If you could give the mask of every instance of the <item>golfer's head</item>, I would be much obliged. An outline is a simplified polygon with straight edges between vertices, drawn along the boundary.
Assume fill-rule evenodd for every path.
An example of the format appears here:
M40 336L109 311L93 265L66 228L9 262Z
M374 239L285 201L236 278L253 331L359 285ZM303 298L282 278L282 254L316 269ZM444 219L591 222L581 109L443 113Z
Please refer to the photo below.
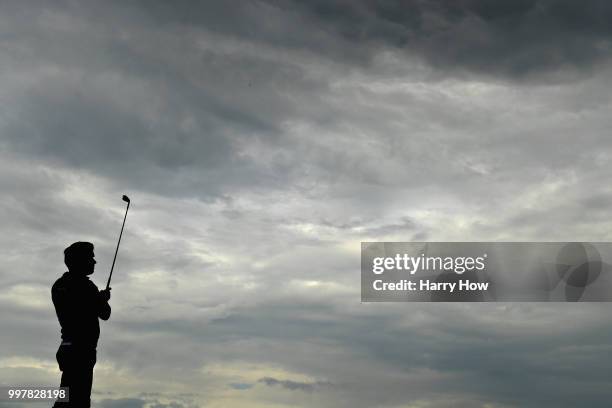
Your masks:
M96 263L93 244L89 242L75 242L64 250L64 261L70 272L86 275L91 275L94 271L94 267Z

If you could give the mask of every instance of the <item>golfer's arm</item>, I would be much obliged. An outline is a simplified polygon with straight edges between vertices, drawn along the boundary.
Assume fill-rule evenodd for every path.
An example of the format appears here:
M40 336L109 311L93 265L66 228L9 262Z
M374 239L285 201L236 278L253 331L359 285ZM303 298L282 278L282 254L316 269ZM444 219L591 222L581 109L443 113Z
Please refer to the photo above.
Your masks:
M65 288L54 288L52 291L52 299L56 312L59 321L62 328L67 328L72 327L73 323L75 320L74 316L74 312L75 308L71 305L69 296Z
M103 300L100 296L99 300L98 315L99 318L103 320L107 320L110 318L111 312L111 308L108 302Z

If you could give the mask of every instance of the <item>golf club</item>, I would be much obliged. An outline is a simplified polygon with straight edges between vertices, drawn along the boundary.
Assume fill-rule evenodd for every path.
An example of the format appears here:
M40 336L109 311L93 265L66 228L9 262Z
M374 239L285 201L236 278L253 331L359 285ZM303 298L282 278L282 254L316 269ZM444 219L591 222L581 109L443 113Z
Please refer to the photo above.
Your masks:
M123 194L122 200L128 203L127 204L127 205L125 214L120 234L113 260L109 277L107 282L106 289L110 288L109 287L116 259L122 235L130 204L130 200L128 196L124 195Z

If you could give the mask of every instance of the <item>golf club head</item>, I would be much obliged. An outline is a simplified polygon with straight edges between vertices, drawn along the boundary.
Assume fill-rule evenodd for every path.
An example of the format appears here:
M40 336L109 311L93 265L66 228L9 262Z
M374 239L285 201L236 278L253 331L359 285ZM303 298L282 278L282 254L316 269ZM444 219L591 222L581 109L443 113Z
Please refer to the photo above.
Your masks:
M128 196L127 195L123 195L122 200L128 203L130 203L130 200Z

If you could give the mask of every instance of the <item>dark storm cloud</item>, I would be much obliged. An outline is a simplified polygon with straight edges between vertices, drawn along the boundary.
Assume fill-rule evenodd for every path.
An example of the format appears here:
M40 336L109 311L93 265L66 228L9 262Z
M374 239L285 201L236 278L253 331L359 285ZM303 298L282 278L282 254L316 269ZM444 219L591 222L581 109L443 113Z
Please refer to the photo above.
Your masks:
M292 2L292 7L307 11L315 21L355 44L362 44L373 48L388 46L423 56L427 62L444 71L473 71L477 73L513 78L523 78L531 75L566 70L589 70L591 66L609 58L612 30L608 22L612 17L612 5L606 0L579 2L568 0L528 0L506 1L479 0L443 1L350 1L335 1ZM281 1L275 4L288 4Z
M147 98L160 98L160 111L151 111L149 118L143 118L143 113L128 106L116 106L116 100L103 90L106 86L131 87L127 78L116 81L111 77L108 85L102 77L97 85L87 80L75 84L71 75L58 74L44 79L39 85L17 98L16 118L4 126L5 143L15 150L58 159L72 167L100 172L134 187L139 184L145 189L164 190L171 194L184 194L189 190L197 190L196 195L205 196L219 193L219 182L237 183L236 178L249 174L250 163L237 157L231 146L231 140L234 135L246 132L273 132L274 123L265 125L257 119L249 118L249 113L229 106L223 107L207 97L208 90L196 91L190 86L183 87L180 83L161 87L172 90L138 95L138 88L133 103L146 109ZM153 79L142 86L156 88L160 84ZM123 102L131 104L129 95Z
M450 104L440 95L389 93L383 100L377 90L332 88L347 73L357 73L385 80L384 69L375 60L384 50L423 57L432 65L424 72L461 70L517 78L567 67L581 71L606 57L609 27L605 23L610 7L604 2L577 3L544 1L492 2L278 2L202 3L196 2L106 3L61 3L30 8L8 4L2 29L7 33L2 68L7 80L6 99L11 101L2 125L2 147L62 163L73 168L92 171L131 189L210 199L244 189L281 190L290 186L309 196L318 180L337 180L342 189L332 189L336 196L352 186L348 181L382 184L390 182L386 170L375 158L385 150L369 151L364 147L374 133L379 142L398 147L395 154L410 158L411 184L444 183L460 175L454 150L465 150L466 138L482 139L482 135L451 138L430 135L426 138L405 138L406 131L427 134L433 123L465 132L482 123L484 115ZM508 143L497 137L470 153L462 167L469 168L474 161L498 162L495 152L515 160L569 162L570 148L546 156L549 142L527 134ZM320 132L345 132L352 127L362 131L348 140L309 135ZM429 151L424 145L438 141L448 146L448 153ZM306 122L310 128L303 136L286 137ZM428 164L437 159L441 164L432 169ZM407 112L400 119L398 107ZM406 128L395 127L401 119Z
M253 386L253 384L245 383L230 383L229 386L234 389L239 390L247 390L252 388Z
M195 27L202 26L221 34L241 38L246 38L283 48L307 50L327 58L354 63L367 64L380 47L389 47L420 55L429 63L443 71L463 70L512 78L522 78L535 74L568 69L585 69L608 58L612 31L608 22L612 17L612 6L605 0L578 2L567 0L522 0L502 2L491 0L430 1L418 0L351 1L345 0L301 2L297 1L272 0L260 2L219 3L208 4L185 1L169 3L158 1L131 6L132 15L146 16L164 27L182 25Z
M3 124L3 146L8 149L61 161L74 168L91 170L120 181L125 185L174 194L207 197L221 195L225 186L265 186L286 185L286 177L279 177L275 162L268 168L257 166L240 150L243 143L260 138L274 142L281 131L281 123L302 111L300 100L326 86L309 78L297 62L259 53L247 43L227 44L232 39L214 37L212 28L180 26L161 31L156 19L146 14L148 9L122 10L110 6L96 14L97 5L80 8L65 6L22 9L12 6L8 8L6 23L22 34L10 39L10 46L3 50L3 74L18 81L24 78L22 63L28 67L27 85L17 86L11 96L13 103ZM215 21L225 21L213 9ZM32 30L22 31L24 25L31 26ZM226 12L231 14L230 8L220 7Z
M319 381L315 382L302 382L287 380L280 380L275 378L269 377L265 377L258 380L258 382L264 383L268 386L279 386L286 389L293 391L297 390L307 392L312 392L319 388L332 386L332 384L328 382Z

